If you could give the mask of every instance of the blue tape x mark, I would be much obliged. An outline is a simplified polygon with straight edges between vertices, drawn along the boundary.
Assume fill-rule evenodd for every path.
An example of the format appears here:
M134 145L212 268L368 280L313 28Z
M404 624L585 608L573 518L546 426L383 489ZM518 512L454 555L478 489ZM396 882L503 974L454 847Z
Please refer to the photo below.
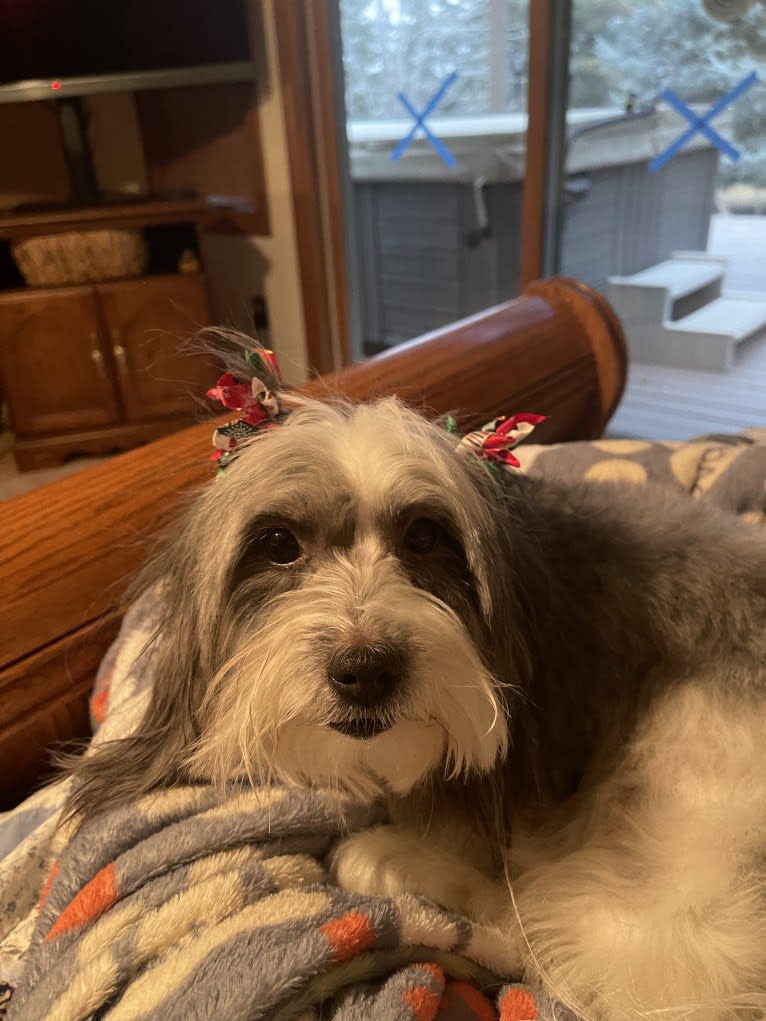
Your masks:
M455 166L456 161L453 155L441 141L431 131L425 123L425 119L435 108L458 77L457 72L453 71L448 75L421 113L416 110L403 92L397 92L397 97L415 120L415 124L407 135L400 141L391 154L391 161L395 162L400 159L417 134L421 130L444 162L451 167Z
M710 121L754 84L759 79L755 70L714 104L703 117L698 117L672 90L665 90L662 94L662 98L690 123L691 127L665 150L650 162L649 171L654 172L660 169L680 151L698 132L704 135L717 148L735 162L740 159L740 152L710 126Z

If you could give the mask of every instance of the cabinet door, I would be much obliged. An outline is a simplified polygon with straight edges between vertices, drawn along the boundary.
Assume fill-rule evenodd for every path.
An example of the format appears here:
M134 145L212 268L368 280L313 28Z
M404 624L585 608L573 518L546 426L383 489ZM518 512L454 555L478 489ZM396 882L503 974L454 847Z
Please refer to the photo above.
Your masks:
M9 293L0 297L0 356L4 388L16 433L20 437L58 433L112 425L120 421L121 413L107 354L103 349L95 293L88 287Z
M210 356L190 350L189 338L210 322L203 277L199 274L147 277L137 280L98 285L97 290L116 368L119 387L126 418L131 422L155 418L187 416L191 422L207 389L214 384L217 371Z

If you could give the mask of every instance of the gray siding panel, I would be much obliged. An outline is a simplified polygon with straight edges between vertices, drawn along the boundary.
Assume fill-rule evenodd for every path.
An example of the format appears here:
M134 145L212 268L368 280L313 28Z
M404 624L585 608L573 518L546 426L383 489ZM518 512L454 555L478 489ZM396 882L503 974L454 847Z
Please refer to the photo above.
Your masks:
M390 181L354 183L361 279L364 290L364 344L369 348L397 343L515 296L520 289L521 187L517 182L489 184L482 190L491 234L478 240L476 207L472 185L456 182ZM718 160L717 151L705 149L682 153L653 175L645 162L602 168L576 176L590 185L581 197L570 200L566 206L562 239L561 272L605 291L609 274L629 274L656 263L678 249L705 250Z
M710 219L714 209L715 184L718 168L718 150L705 149L691 152L680 158L672 160L657 174L666 174L661 196L659 223L660 234L659 249L663 258L675 250L706 250Z

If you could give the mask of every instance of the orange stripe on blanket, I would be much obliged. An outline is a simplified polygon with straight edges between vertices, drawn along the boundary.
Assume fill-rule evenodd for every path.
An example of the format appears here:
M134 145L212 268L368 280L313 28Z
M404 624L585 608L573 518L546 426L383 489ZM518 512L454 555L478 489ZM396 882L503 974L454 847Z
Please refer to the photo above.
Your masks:
M99 725L103 723L106 716L106 712L109 695L109 688L107 687L91 698L90 703L90 711L95 722Z
M450 983L445 992L445 997L448 1005L451 998L459 1000L468 1008L478 1021L498 1021L498 1015L496 1009L489 999L485 996L475 987L466 982L455 981Z
M82 926L98 917L116 901L117 893L114 868L115 864L111 863L104 868L80 891L59 916L45 938L49 940L63 932Z
M320 930L326 935L333 949L337 961L343 962L360 953L370 948L374 942L374 928L369 917L356 910L352 910L339 918L331 920L323 925Z
M433 962L415 962L412 967L422 970L428 973L435 982L444 984L444 972L440 966Z
M434 1021L441 1005L444 983L444 975L442 970L435 964L428 962L420 962L413 966L426 972L438 983L438 988L433 990L423 986L415 986L403 991L402 998L407 1005L413 1012L415 1021Z
M536 1021L539 1017L532 995L522 988L511 988L502 996L500 1003L500 1021Z
M52 863L53 864L45 881L38 902L37 907L38 911L42 908L50 893L51 889L59 870L59 864L57 860Z
M403 1000L413 1012L415 1021L434 1021L442 999L441 992L428 989L424 987L414 987L404 991L402 995Z

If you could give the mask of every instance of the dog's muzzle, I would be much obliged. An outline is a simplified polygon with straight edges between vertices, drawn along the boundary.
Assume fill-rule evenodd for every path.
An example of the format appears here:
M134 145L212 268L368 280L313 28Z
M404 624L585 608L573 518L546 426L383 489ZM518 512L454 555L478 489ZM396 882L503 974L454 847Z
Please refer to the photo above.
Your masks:
M345 709L351 709L353 713L329 724L332 728L350 736L361 739L373 737L392 725L390 707L403 682L404 672L404 658L401 652L392 645L383 644L374 646L360 646L338 650L330 659L327 670L328 683L339 704Z

